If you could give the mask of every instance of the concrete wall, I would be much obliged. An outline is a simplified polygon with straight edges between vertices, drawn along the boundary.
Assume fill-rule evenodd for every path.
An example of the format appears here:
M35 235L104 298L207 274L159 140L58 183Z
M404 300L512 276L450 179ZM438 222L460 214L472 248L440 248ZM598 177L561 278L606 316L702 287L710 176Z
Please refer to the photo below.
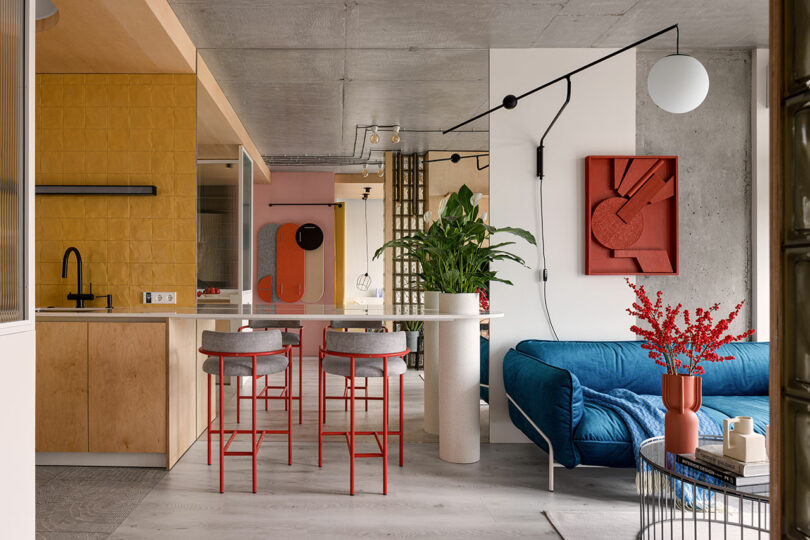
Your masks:
M584 271L584 195L585 157L589 155L631 155L635 152L636 68L634 52L629 52L574 77L571 102L545 141L545 162L544 199L547 265L549 270L548 303L557 333L562 340L634 339L629 330L632 321L624 311L634 297L621 276L585 276ZM515 111L501 110L490 116L490 167L491 223L496 226L514 226L526 228L538 235L538 187L535 154L539 138L565 98L565 86L563 82L521 102ZM506 313L506 317L491 320L490 380L490 441L495 442L517 442L525 439L514 427L509 419L502 374L502 361L507 350L522 339L551 337L543 308L538 249L519 241L512 249L525 259L529 268L499 261L492 267L504 278L513 281L513 287L493 282L491 292L491 310ZM606 49L492 49L490 53L490 102L492 106L500 103L505 94L522 92L604 55Z
M751 52L740 50L691 52L707 68L710 79L710 91L704 103L697 110L681 115L673 115L660 109L652 102L647 91L647 75L653 64L663 55L659 52L641 52L637 53L636 101L636 147L638 154L666 154L679 156L680 275L676 276L639 277L637 281L653 291L662 290L666 300L672 303L683 302L687 307L706 306L721 301L721 313L726 313L736 302L745 299L746 304L732 329L740 332L751 325Z

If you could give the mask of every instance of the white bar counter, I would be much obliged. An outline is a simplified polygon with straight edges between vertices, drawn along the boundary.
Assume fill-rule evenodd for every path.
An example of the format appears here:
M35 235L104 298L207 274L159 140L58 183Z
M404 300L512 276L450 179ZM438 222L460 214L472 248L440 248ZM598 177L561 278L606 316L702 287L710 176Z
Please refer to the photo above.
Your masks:
M163 319L176 318L180 319L247 320L274 320L295 319L319 321L339 320L400 321L425 321L442 322L459 320L499 318L504 315L486 312L474 314L443 313L435 309L409 308L387 305L357 305L342 307L320 304L291 304L287 305L267 304L247 305L215 304L204 304L192 309L167 305L146 305L122 308L94 308L46 307L36 308L36 317L42 320L67 319L88 320L111 319Z
M480 366L478 336L477 332L465 331L473 321L503 317L501 313L460 313L444 312L440 309L405 308L388 305L356 305L341 307L318 304L265 304L247 305L207 304L192 308L158 305L108 309L102 308L37 308L36 313L37 321L86 321L133 322L185 320L276 320L295 319L315 321L346 320L379 321L417 321L441 323L439 333L439 349L452 357L452 361L442 371L438 383L442 404L439 408L440 442L440 458L457 463L472 463L477 461L480 451L478 385L480 378ZM458 340L463 336L465 343L446 343L442 340ZM464 375L453 372L458 368ZM462 350L465 357L460 358Z

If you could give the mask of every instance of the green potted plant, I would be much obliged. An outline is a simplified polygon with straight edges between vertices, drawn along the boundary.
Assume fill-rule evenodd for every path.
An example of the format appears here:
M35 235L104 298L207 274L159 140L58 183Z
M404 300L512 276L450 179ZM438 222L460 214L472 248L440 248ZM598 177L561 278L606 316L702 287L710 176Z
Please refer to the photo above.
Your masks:
M406 345L413 355L415 359L419 349L419 339L423 326L423 321L403 321L400 325L400 329L406 332Z
M497 233L514 235L534 245L536 241L531 233L523 229L508 227L496 228L486 223L486 215L479 210L482 194L473 192L465 185L441 200L435 222L429 210L424 216L426 230L417 232L412 235L387 242L375 252L374 259L381 257L387 247L401 250L398 258L418 261L421 270L417 278L425 290L425 309L470 314L479 313L478 289L486 289L490 281L497 281L511 285L510 281L500 278L491 268L491 263L500 260L511 260L526 267L524 259L503 249L516 242L506 241L494 244L490 242L491 235ZM429 433L438 433L438 376L437 324L431 323L425 327L424 365L425 387L425 430ZM470 331L477 332L478 323L476 319ZM477 351L462 351L471 355L479 353Z
M387 247L402 249L401 258L414 259L420 263L421 269L418 278L426 290L459 295L477 295L476 290L488 287L489 282L495 281L512 285L510 281L499 277L491 268L491 263L500 260L511 260L526 267L523 258L502 249L516 242L506 241L495 244L489 242L491 234L509 234L514 235L534 245L536 241L531 233L523 229L511 227L496 228L485 223L485 216L479 212L480 193L474 193L464 184L457 193L453 193L440 201L437 219L431 223L431 212L426 212L424 219L428 224L427 229L409 236L387 242L375 252L374 258L379 258ZM474 306L477 313L478 301L476 297Z

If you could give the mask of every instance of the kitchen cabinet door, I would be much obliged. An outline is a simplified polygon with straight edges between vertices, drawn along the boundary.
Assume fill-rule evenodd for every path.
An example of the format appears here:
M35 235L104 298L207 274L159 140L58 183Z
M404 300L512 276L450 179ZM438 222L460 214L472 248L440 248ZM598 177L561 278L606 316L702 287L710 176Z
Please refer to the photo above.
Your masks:
M167 453L167 332L165 323L133 323L91 322L88 329L89 431L89 452L120 452Z
M37 322L36 330L36 452L88 452L88 391L87 380L88 358L87 352L88 322Z

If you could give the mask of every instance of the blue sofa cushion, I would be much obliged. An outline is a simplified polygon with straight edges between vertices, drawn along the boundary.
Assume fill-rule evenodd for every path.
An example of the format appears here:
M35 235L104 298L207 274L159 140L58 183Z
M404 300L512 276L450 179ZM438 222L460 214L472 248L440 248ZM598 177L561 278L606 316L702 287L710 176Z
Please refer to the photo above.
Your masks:
M584 414L574 433L574 442L580 454L581 464L597 464L606 466L619 467L634 466L634 459L630 433L625 423L614 411L593 405L589 403L584 405Z
M624 388L638 394L661 394L661 375L664 369L649 358L648 351L641 347L642 341L624 341L604 342L525 340L516 345L516 350L538 359L547 364L568 370L578 377L582 385L604 393L617 388ZM735 359L706 366L706 374L703 378L703 395L739 396L744 395L768 395L769 343L744 342L724 345L718 352L721 356L732 355Z
M589 404L585 404L583 417L574 433L574 443L579 451L581 464L617 467L634 467L635 463L630 433L621 418L614 411ZM722 428L724 419L739 416L750 416L754 418L756 432L764 434L766 426L769 422L769 413L768 396L707 396L703 400L702 410Z
M503 369L505 390L508 396L518 403L523 412L517 409L513 403L509 401L509 411L512 422L541 448L548 451L546 442L533 426L532 422L539 427L551 441L554 451L555 460L562 465L571 468L579 464L579 455L573 439L574 429L583 417L583 399L581 387L577 377L569 371L546 364L535 358L510 348L504 359ZM530 422L523 413L528 414Z
M739 416L748 416L753 417L755 432L765 435L765 427L770 423L769 406L769 398L766 394L762 396L704 396L701 407L722 427L724 419Z

